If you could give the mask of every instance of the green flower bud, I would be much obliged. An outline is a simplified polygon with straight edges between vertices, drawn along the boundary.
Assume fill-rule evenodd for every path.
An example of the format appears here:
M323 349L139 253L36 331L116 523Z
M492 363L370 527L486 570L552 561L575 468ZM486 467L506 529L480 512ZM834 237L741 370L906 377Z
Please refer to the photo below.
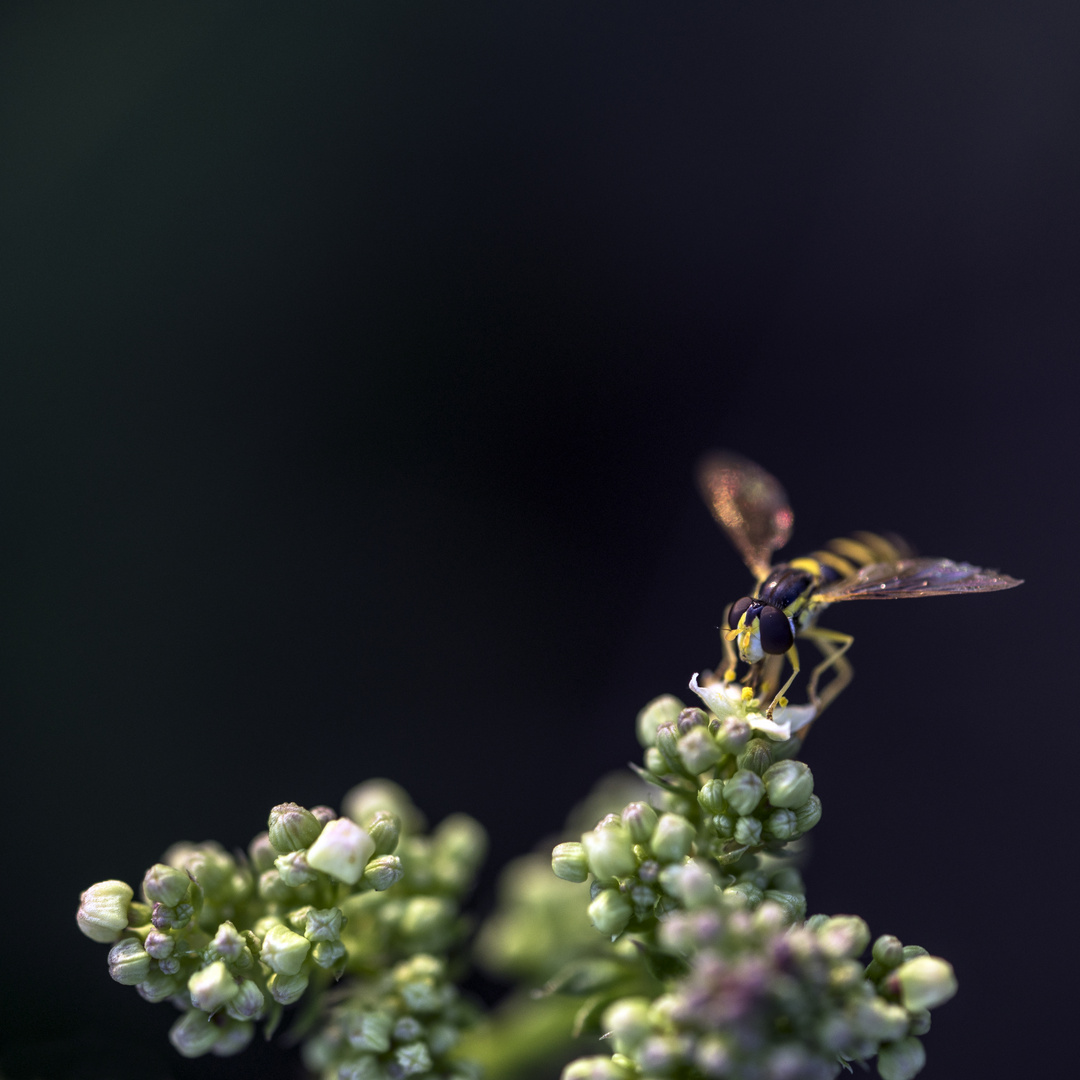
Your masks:
M918 1039L913 1037L907 1037L895 1042L884 1046L878 1051L877 1068L882 1080L911 1080L921 1071L925 1064L925 1051Z
M712 819L712 826L719 836L724 839L728 839L734 836L735 825L738 818L729 814L717 814Z
M774 761L771 745L765 739L755 738L749 741L737 758L737 764L740 769L746 769L761 777Z
M329 942L338 940L346 920L342 910L336 907L325 909L318 909L310 908L306 911L304 936L311 942Z
M258 984L250 979L244 979L239 982L237 993L228 1002L226 1006L226 1013L231 1017L238 1020L254 1020L260 1018L263 1012L265 1004L264 996Z
M754 817L740 816L735 823L734 836L736 843L746 846L755 847L761 845L762 833L762 822Z
M635 1071L621 1065L610 1057L602 1056L591 1056L577 1059L566 1066L561 1073L560 1080L629 1080L636 1075Z
M262 940L261 959L275 972L282 975L292 976L298 974L312 944L304 937L279 924L271 928Z
M144 980L136 985L136 990L140 997L152 1004L160 1002L178 994L183 987L183 980L174 974L167 974L163 971L151 969Z
M661 776L670 771L667 763L660 751L654 747L650 747L646 752L644 756L644 763L647 770L657 776Z
M405 873L401 858L396 855L383 855L369 861L365 868L363 876L365 883L376 892L383 892L401 880Z
M782 841L790 840L799 834L798 821L794 811L786 809L777 809L770 814L765 822L765 828L770 835Z
M423 1030L418 1020L412 1016L403 1016L396 1020L393 1029L393 1039L398 1042L413 1042L421 1037Z
M364 1012L358 1014L354 1013L350 1015L346 1034L350 1046L354 1049L367 1051L378 1054L383 1053L390 1048L390 1035L394 1019L388 1014L381 1012Z
M587 910L589 918L595 928L604 935L614 937L622 933L629 921L633 912L632 905L618 889L602 889L590 903Z
M375 843L367 832L348 818L339 818L327 824L307 852L307 861L311 867L349 885L354 885L360 878L375 849Z
M685 735L695 727L707 728L709 723L709 715L701 708L692 706L682 709L676 719L679 735Z
M931 1014L927 1008L910 1012L909 1028L908 1034L914 1036L921 1036L927 1034L931 1027Z
M678 753L678 744L679 734L677 725L673 720L662 724L656 730L656 746L665 760L667 772L682 772L684 768Z
M212 1022L205 1012L192 1008L174 1023L169 1033L169 1040L177 1051L184 1057L193 1058L201 1056L210 1051L219 1038L220 1029Z
M637 738L640 744L645 748L654 746L656 731L661 723L676 721L683 708L683 704L676 698L670 695L664 695L656 698L638 713L636 721Z
M666 893L680 901L684 908L692 910L705 906L714 902L716 894L715 882L704 864L695 860L690 860L682 864L666 867L661 874L660 885Z
M603 1030L611 1033L617 1051L624 1054L631 1054L650 1032L649 1015L649 1000L639 997L621 999L606 1009L601 1022Z
M199 844L183 842L171 846L164 854L163 861L173 868L184 871L198 882L208 899L226 899L231 890L237 867L233 858L217 843L209 841Z
M182 929L190 922L194 914L194 906L189 902L185 901L172 908L156 902L152 910L151 921L154 927L159 930Z
M109 974L114 980L123 985L135 985L145 980L151 969L151 957L146 953L137 938L124 938L112 947L108 955Z
M882 935L873 943L872 954L873 959L887 969L897 968L903 961L903 947L901 941L893 935Z
M290 888L296 888L317 880L317 876L308 863L304 851L293 851L280 856L275 861L275 867L280 875L282 882Z
M152 929L147 935L143 943L144 950L155 960L164 960L173 952L175 945L174 938L168 933Z
M273 867L276 858L278 853L271 843L267 832L262 832L251 841L248 848L249 859L256 872L260 874Z
M763 891L751 880L740 880L724 889L722 895L731 899L740 898L752 909L757 907L763 901Z
M696 834L694 827L690 821L677 814L666 813L660 816L650 840L651 851L657 859L664 863L680 862L690 854Z
M323 825L337 818L337 813L330 807L324 805L320 805L310 808L312 815Z
M375 779L364 782L349 791L343 801L343 814L365 828L379 811L386 811L395 815L401 823L402 832L412 834L423 830L425 824L423 816L412 802L407 792L391 780Z
M322 823L308 810L292 802L276 805L270 812L268 824L268 834L271 845L281 854L310 847L318 838L324 827Z
M320 941L314 945L311 955L315 965L325 970L332 968L340 959L346 955L346 949L342 941Z
M218 1037L211 1049L211 1053L220 1057L233 1056L243 1051L253 1039L255 1029L253 1024L230 1019L220 1026Z
M718 722L714 735L718 743L725 752L731 754L737 754L741 752L751 738L753 728L743 719L734 715L728 715Z
M656 826L658 816L654 808L645 802L636 801L628 804L621 813L621 822L626 828L635 844L644 844L649 840Z
M598 881L605 882L631 875L637 868L637 860L634 853L632 839L629 833L621 824L598 828L582 835L581 842L585 851L590 871Z
M455 813L443 820L434 831L431 838L437 858L465 864L469 878L485 857L487 848L487 833L477 820L464 813Z
M906 1010L898 1005L889 1003L877 996L860 1003L856 1010L854 1018L855 1027L859 1035L879 1043L896 1041L908 1033L909 1019Z
M218 960L193 974L188 981L188 989L193 1007L208 1013L215 1013L239 993L239 983L229 972L223 960Z
M855 958L865 950L870 940L870 933L867 924L858 916L835 916L826 920L817 931L819 946L825 955L836 958Z
M723 780L715 778L705 782L697 793L697 801L707 815L716 815L722 813L724 809L723 792Z
M820 798L816 795L812 795L806 803L799 807L795 811L798 828L800 833L805 833L815 826L821 820L822 806Z
M813 792L813 778L809 767L803 762L792 760L783 760L775 763L764 772L763 778L770 803L775 807L797 809L805 804L810 798Z
M561 879L571 882L580 883L587 879L589 872L589 865L584 846L579 843L569 842L556 845L552 852L552 858L551 863L554 874Z
M273 999L281 1005L292 1005L301 998L306 990L309 982L309 977L306 971L294 974L275 973L268 978L267 986Z
M891 976L890 985L895 981L904 1007L911 1011L933 1008L949 1000L957 992L958 986L952 966L946 961L938 957L924 955L908 960L901 964Z
M388 811L380 810L375 813L366 827L375 844L374 855L380 855L391 854L396 848L401 832L401 822L396 816Z
M736 814L743 816L752 814L758 805L765 792L765 785L761 777L749 770L738 770L724 784L723 794L725 800Z
M160 903L169 907L175 907L186 898L191 882L189 877L184 871L162 863L158 863L151 867L145 874L142 885L143 894L150 904Z
M679 738L677 745L679 758L687 771L692 774L699 774L708 770L720 760L724 752L706 728L698 726L693 728Z
M777 904L784 910L787 924L800 922L805 918L806 908L806 900L804 894L775 889L769 889L764 891L764 898Z
M130 886L120 880L108 880L93 885L81 894L77 917L78 928L90 939L100 943L114 943L127 926L129 906L135 893Z
M418 1041L400 1046L394 1051L394 1075L401 1078L428 1073L432 1067L432 1062L429 1050L424 1042Z
M903 961L911 960L921 956L929 956L928 950L920 946L915 945L903 946L902 953Z

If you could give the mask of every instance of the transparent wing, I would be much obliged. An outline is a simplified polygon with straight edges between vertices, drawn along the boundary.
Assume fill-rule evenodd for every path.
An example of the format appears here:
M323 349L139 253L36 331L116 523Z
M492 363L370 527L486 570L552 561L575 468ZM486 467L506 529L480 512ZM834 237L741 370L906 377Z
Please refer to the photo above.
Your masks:
M776 479L762 467L738 455L725 452L715 452L704 458L699 465L698 479L701 492L715 519L727 534L747 565L760 582L769 572L772 553L787 542L792 531L793 515L785 491Z
M874 599L909 598L975 592L985 592L1007 589L1022 584L1022 580L991 570L985 570L974 565L940 558L912 558L871 564L863 568L855 574L826 586L817 592L812 599L831 603L859 599Z

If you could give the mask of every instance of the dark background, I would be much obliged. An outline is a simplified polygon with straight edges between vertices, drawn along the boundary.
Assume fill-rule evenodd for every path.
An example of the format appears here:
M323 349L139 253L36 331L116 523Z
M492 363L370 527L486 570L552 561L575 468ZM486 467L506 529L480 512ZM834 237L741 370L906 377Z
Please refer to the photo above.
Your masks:
M104 952L74 930L79 890L108 876L133 881L176 838L246 844L276 801L332 802L366 776L400 780L433 820L460 808L486 822L494 849L479 900L489 903L495 867L552 831L600 773L640 757L631 726L638 707L717 661L719 616L748 577L697 499L693 463L713 445L737 447L781 477L798 511L793 552L854 528L897 529L924 551L999 567L1028 581L1018 591L905 605L846 605L825 621L855 634L856 681L806 745L825 808L808 877L812 910L855 913L954 962L962 988L927 1038L927 1078L1058 1075L1074 1063L1075 766L1077 366L1080 337L1080 24L1073 4L439 5L330 4L238 9L73 2L5 7L0 23L0 326L5 850L0 1059L5 1076L294 1076L296 1061L255 1046L244 1059L183 1062L164 1041L173 1014L107 979Z

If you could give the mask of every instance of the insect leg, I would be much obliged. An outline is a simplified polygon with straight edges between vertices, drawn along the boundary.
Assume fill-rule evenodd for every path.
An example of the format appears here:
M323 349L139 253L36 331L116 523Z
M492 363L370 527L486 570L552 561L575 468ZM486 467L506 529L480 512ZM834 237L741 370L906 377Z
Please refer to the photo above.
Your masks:
M766 712L766 717L771 720L774 708L780 703L785 693L800 671L800 663L797 648L794 643L788 650L786 655L791 664L793 670L791 674L772 700Z
M816 716L820 716L825 709L846 687L853 677L853 667L844 655L855 639L848 634L815 626L804 630L801 636L811 639L823 655L824 659L812 669L807 694L816 708ZM820 676L830 668L834 669L833 676L819 696L817 688Z

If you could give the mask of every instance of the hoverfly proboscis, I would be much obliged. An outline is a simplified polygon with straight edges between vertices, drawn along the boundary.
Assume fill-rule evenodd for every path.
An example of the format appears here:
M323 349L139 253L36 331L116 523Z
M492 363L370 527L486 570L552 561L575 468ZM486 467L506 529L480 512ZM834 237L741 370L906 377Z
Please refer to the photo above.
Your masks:
M851 635L817 626L818 615L830 604L849 600L910 598L1008 589L1023 583L1020 579L951 559L916 557L901 539L864 532L833 540L811 555L772 565L771 555L789 540L794 517L782 485L762 467L734 453L715 452L701 461L698 474L701 491L716 521L726 533L755 577L753 593L737 599L725 610L723 638L727 662L725 681L734 680L737 660L752 665L746 679L766 691L771 688L767 677L778 678L785 655L793 670L769 703L766 716L771 720L775 706L786 704L785 694L801 670L796 638L811 640L824 658L811 670L807 693L816 719L852 679L853 670L845 654L854 640ZM832 676L820 694L818 688L821 676L831 669Z

